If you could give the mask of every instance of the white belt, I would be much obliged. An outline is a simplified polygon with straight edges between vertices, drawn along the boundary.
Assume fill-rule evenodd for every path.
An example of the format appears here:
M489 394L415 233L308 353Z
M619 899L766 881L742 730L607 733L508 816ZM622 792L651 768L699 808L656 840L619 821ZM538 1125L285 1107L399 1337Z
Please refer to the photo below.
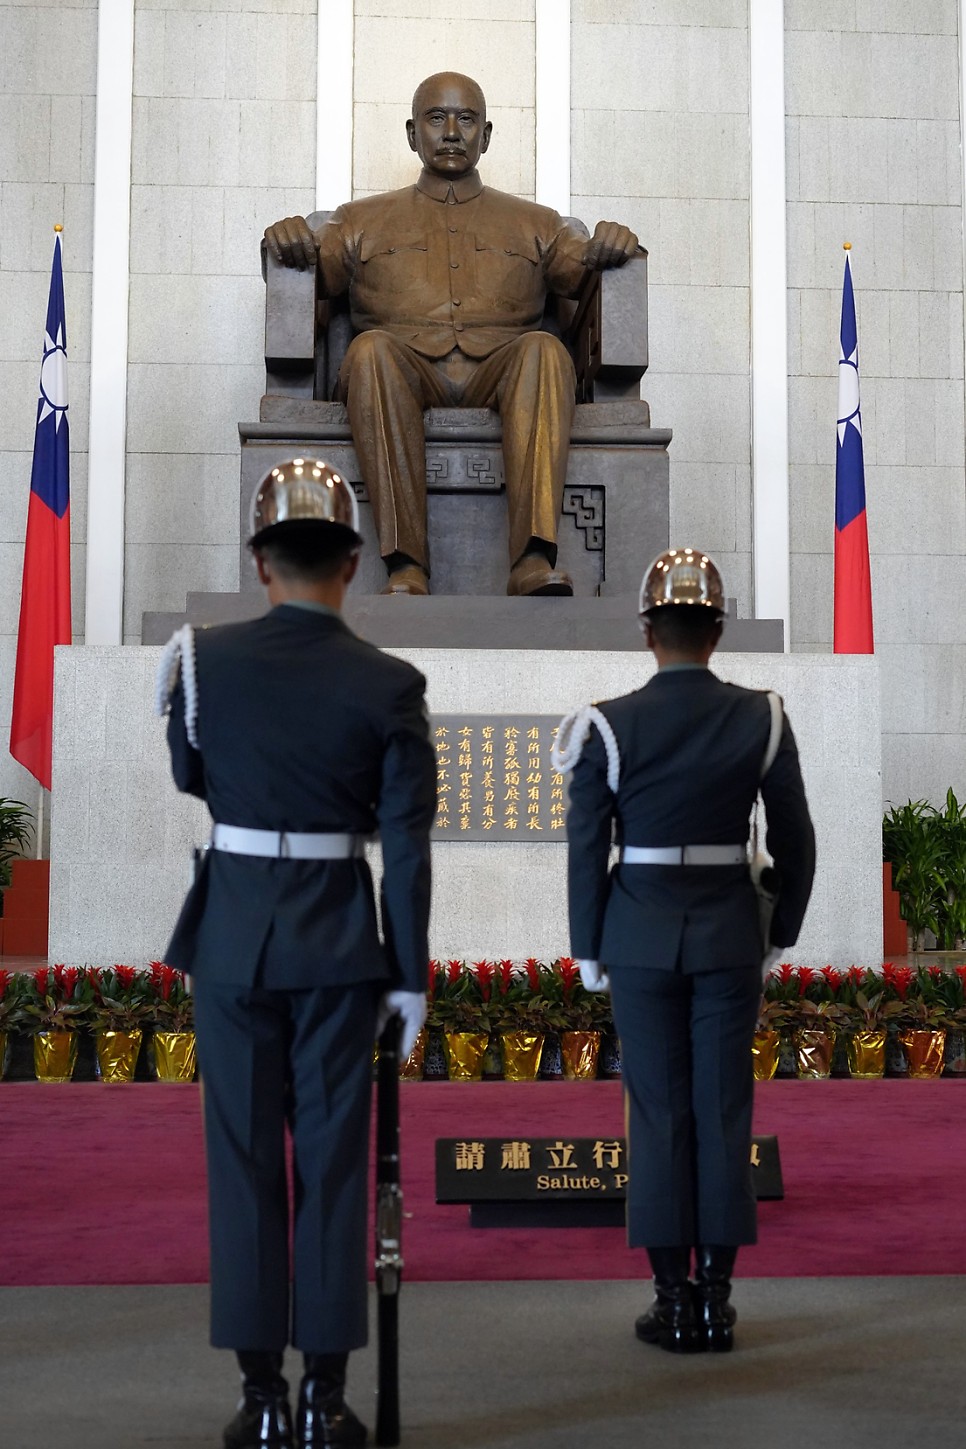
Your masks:
M284 832L214 824L209 847L221 851L251 856L310 860L349 859L364 855L364 846L372 837L366 835L346 833L310 833Z
M747 848L743 845L699 844L670 847L646 847L624 846L621 853L621 863L626 864L721 866L747 864Z

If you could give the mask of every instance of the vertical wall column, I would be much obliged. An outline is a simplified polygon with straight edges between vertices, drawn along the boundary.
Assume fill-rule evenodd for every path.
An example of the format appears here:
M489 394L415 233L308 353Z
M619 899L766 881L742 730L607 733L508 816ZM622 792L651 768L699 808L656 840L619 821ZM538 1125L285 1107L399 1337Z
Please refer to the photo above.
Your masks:
M122 643L128 329L131 158L134 42L134 0L100 0L98 11L98 49L95 146L89 461L86 580L85 643L112 646Z
M317 21L317 79L316 210L331 210L352 197L353 149L354 0L318 0Z
M753 576L755 615L784 620L785 648L789 649L790 585L786 213L784 54L784 4L779 0L749 0L751 200L751 355L752 417Z
M570 214L571 204L571 9L570 0L536 0L535 26L535 198L538 203L552 207L565 216Z
M959 73L960 99L959 103L961 182L961 213L963 229L963 302L966 309L966 0L959 0L958 11ZM966 336L966 326L964 326L964 336Z

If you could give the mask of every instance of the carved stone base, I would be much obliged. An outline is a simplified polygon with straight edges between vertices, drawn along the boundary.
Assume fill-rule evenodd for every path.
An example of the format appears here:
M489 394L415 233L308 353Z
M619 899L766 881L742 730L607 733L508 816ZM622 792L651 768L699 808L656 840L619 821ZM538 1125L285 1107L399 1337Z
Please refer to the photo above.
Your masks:
M628 402L577 406L559 533L559 564L573 576L577 597L634 593L647 562L668 545L669 430L650 429L646 403ZM436 595L504 595L509 568L499 417L485 410L441 409L427 413L427 480L432 592ZM300 452L322 457L352 482L359 498L364 548L354 593L378 594L385 581L366 492L341 405L265 398L259 423L239 424L242 447L240 515L242 545L241 590L254 593L258 586L245 547L251 498L262 476L275 464Z

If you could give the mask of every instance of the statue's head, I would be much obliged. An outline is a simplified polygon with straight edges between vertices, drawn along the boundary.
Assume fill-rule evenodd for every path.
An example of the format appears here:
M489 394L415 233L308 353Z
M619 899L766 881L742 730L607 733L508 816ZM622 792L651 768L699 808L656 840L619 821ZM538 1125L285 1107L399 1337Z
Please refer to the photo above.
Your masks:
M469 77L458 73L442 72L428 77L418 86L413 98L412 118L405 123L410 148L418 154L425 168L433 173L452 179L473 170L489 144L493 124L486 120L485 98L479 85Z

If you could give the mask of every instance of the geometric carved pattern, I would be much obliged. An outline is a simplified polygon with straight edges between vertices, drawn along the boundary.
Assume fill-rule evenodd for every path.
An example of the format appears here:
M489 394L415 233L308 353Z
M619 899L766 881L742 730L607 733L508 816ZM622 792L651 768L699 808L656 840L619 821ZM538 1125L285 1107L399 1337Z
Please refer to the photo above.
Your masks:
M604 551L604 488L597 486L576 486L565 488L562 506L562 513L573 517L576 528L584 534L585 549L592 552Z
M434 491L461 492L499 492L503 485L503 473L502 452L499 447L485 452L472 450L466 447L450 446L444 449L431 446L427 448L426 461L427 486Z

